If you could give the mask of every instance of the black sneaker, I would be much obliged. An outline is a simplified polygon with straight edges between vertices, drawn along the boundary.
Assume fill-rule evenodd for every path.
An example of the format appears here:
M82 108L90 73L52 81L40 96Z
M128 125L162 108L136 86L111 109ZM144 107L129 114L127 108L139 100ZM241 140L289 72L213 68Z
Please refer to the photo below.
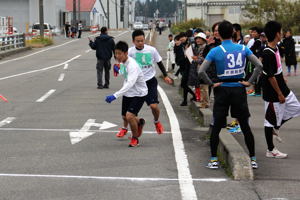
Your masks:
M103 88L102 84L101 86L98 86L97 89L103 89Z
M108 85L104 85L103 88L108 89L109 89L109 86Z
M179 105L182 106L187 106L187 102L185 101L184 101Z

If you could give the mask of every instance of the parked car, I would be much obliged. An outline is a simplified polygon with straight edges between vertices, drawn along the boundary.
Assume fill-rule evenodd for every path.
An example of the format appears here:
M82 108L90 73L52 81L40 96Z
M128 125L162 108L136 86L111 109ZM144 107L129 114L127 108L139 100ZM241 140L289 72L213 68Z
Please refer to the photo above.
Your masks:
M149 29L149 25L147 24L143 24L143 30L148 30Z
M141 22L135 22L133 25L133 29L136 30L142 30L143 28L143 23Z
M14 34L18 34L19 32L17 28L15 27L13 27L13 32Z
M30 34L31 32L33 37L40 35L40 23L36 23L32 26L31 30L29 30ZM52 29L53 29L50 24L46 23L44 23L44 36L48 36L51 37L52 35Z

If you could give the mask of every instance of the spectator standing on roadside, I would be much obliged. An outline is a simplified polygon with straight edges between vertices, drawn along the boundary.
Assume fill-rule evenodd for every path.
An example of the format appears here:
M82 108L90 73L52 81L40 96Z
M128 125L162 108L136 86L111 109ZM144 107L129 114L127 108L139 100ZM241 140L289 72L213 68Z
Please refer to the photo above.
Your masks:
M71 37L74 38L75 38L77 33L77 29L75 25L72 25L71 28Z
M106 27L102 27L100 36L96 37L95 41L92 41L89 37L90 43L89 41L89 46L94 50L96 50L97 64L96 68L97 70L97 83L98 89L109 88L110 74L111 65L110 61L114 52L115 43L113 37L109 36L108 32ZM105 72L105 83L103 86L103 80L102 82L103 74L103 69Z
M194 86L195 88L195 93L196 101L201 103L201 108L208 108L209 106L208 89L208 85L203 82L198 76L198 69L203 62L209 50L207 45L206 36L203 32L196 34L195 37L195 42L196 43L192 44L193 55L192 59L193 59L190 69L188 82L190 86Z
M174 49L175 43L173 39L173 35L171 34L170 33L168 37L169 41L169 42L167 50L167 58L166 71L168 72L169 63L171 63L172 69L173 71L175 68L175 60Z
M68 39L70 36L70 27L71 27L69 23L70 22L66 22L65 27L65 34Z
M221 43L220 35L219 34L218 29L220 22L216 22L212 27L213 36L212 34L210 37L207 43L209 50L211 50L216 47L220 45ZM210 79L214 82L218 82L217 72L216 71L216 67L215 63L211 63L210 67L208 68L206 72ZM212 87L210 85L209 87L209 96L210 96L212 91Z
M164 22L161 20L160 20L158 25L159 29L159 35L161 35L163 30Z
M82 25L82 21L80 21L77 26L78 28L78 38L81 38L82 30L83 26Z
M233 36L233 41L238 44L244 44L244 42L242 34L242 29L240 24L235 23L234 25L233 23L233 31L234 29Z
M283 40L284 53L285 57L285 61L288 71L287 76L290 76L291 74L291 67L293 64L294 68L294 74L296 77L297 73L297 62L295 48L295 42L293 38L291 30L287 30L289 31L286 31L285 36Z

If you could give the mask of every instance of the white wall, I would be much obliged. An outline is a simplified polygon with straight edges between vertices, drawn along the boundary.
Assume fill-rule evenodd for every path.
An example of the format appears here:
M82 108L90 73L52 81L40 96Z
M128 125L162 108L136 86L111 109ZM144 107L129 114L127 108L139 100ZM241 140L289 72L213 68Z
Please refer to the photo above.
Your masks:
M206 24L206 25L211 26L217 20L227 20L233 23L241 23L242 18L241 15L241 11L240 6L209 6L207 11L207 6L201 6L200 2L206 2L206 0L187 0L188 3L196 3L196 5L194 6L188 6L187 17L189 19L197 18L201 18L205 20ZM244 1L242 0L217 0L220 2L227 2L240 1ZM212 1L216 1L214 0L207 0L208 2Z
M13 26L17 28L19 32L25 32L26 30L26 24L29 23L29 7L28 0L0 0L0 16L4 17L8 16L12 16L13 18Z
M66 10L65 5L65 1L63 0L44 0L44 21L45 23L49 23L52 27L53 26L59 27L60 23L60 12L64 12ZM29 16L30 25L39 22L39 0L29 0L29 4L30 18Z
M120 21L120 9L119 4L120 6L120 0L112 0L114 1L108 0L102 0L102 1L105 11L107 11L107 1L109 1L109 12L110 24L110 28L113 29L117 28L116 23L116 8L115 3L112 2L115 2L117 3L118 21L118 28L123 28L123 22ZM96 0L98 1L100 0Z

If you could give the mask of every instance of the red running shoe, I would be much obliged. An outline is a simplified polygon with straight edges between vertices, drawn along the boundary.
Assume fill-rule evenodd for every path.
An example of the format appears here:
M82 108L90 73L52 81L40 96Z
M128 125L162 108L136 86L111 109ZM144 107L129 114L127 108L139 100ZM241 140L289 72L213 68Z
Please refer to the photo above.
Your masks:
M159 134L163 134L164 130L163 126L160 122L156 122L158 123L155 123L157 133Z
M139 141L138 138L134 137L132 137L128 147L137 147L139 145Z
M136 137L140 137L141 136L143 131L143 127L145 124L145 120L142 118L140 118L138 124L138 136Z
M120 128L120 130L116 135L116 137L121 138L125 136L127 134L128 130L123 128Z

